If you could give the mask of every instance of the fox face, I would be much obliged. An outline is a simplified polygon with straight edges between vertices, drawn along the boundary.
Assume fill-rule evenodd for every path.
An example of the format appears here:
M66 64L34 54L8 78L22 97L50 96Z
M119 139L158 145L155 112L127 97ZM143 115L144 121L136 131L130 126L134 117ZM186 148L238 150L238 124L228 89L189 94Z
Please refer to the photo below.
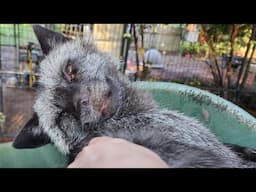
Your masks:
M116 63L107 55L99 51L93 43L91 37L80 39L72 40L59 33L54 32L34 24L33 28L43 51L46 56L40 64L39 92L34 105L34 115L27 123L14 140L13 145L16 148L30 148L42 146L51 142L55 144L62 153L68 154L73 150L75 146L90 134L88 130L95 125L115 116L120 110L121 103L124 98L123 94L128 80L122 77L117 70Z

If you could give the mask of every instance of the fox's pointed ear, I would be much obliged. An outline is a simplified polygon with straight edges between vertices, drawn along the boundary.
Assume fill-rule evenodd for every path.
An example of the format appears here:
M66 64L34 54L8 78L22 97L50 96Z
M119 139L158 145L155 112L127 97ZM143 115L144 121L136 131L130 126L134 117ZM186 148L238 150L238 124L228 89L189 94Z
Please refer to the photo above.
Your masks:
M38 117L36 113L34 113L32 118L28 121L16 137L12 145L13 145L14 148L32 148L39 147L43 145L45 145L51 142L49 137L44 133L42 131L39 126Z
M71 38L65 37L63 34L50 30L39 25L32 25L36 36L40 44L42 50L45 55L46 55L52 50L53 46L54 43L59 44L59 43L63 43L69 40L71 40Z

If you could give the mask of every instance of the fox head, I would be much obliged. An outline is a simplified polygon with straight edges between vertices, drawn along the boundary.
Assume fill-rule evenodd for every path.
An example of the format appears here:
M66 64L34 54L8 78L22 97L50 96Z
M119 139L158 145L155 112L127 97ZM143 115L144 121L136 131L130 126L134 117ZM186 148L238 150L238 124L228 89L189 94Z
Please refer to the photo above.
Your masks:
M91 36L74 40L66 37L60 33L55 32L34 24L33 28L43 51L45 57L40 64L39 92L34 105L34 112L33 116L20 131L13 142L14 148L32 148L41 146L50 143L54 143L61 152L65 154L69 154L73 147L82 140L89 134L89 130L93 125L98 124L121 113L120 109L125 107L125 94L129 82L126 77L122 76L117 69L117 63L108 55L99 51L94 44Z

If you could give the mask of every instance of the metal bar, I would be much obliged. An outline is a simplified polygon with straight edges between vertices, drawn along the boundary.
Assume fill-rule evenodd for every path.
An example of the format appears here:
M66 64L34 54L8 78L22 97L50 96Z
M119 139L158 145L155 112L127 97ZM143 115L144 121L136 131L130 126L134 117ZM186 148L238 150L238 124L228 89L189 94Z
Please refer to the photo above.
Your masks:
M3 112L3 90L2 81L2 77L0 74L0 112ZM2 40L1 42L2 37L0 33L0 71L2 68L2 53L1 55L2 51ZM2 26L0 24L0 30Z
M126 34L126 29L128 24L124 24L123 27L122 40L120 50L120 57L124 58L125 56L124 50L126 43L124 36L125 32Z
M14 71L0 70L0 74L11 74L22 75L26 74L24 73L26 72ZM40 76L39 73L33 73L33 75L38 76Z

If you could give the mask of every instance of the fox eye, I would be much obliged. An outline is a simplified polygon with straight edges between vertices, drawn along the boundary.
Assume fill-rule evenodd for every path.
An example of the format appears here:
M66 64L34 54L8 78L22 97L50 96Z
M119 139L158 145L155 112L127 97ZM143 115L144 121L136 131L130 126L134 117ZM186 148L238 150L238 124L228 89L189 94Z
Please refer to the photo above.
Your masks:
M63 70L64 77L65 77L68 82L73 82L79 80L79 70L78 66L74 63L70 61L68 61Z
M112 91L110 90L106 92L105 96L108 98L112 96Z

